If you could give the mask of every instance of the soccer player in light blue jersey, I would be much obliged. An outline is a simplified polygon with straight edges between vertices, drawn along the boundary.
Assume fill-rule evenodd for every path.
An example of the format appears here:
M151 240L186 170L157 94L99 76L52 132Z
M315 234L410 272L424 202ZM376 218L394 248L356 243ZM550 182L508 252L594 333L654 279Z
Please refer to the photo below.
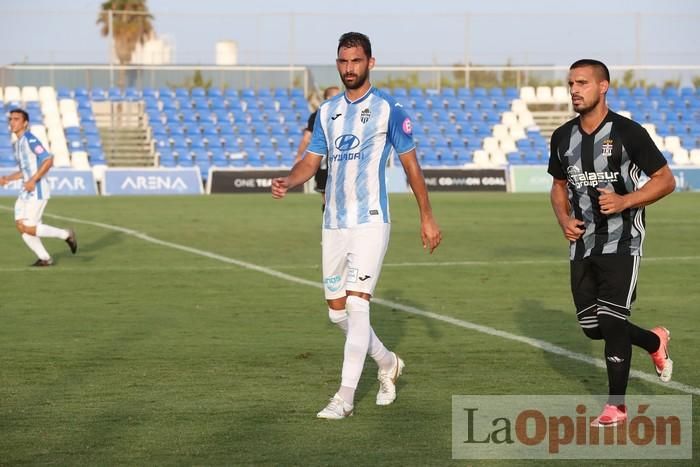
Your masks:
M410 119L400 104L370 84L369 73L374 64L369 38L363 34L352 32L342 35L339 41L336 64L346 91L321 104L316 116L312 138L305 157L295 165L287 177L273 179L272 196L277 199L284 197L288 189L304 183L315 174L324 156L328 161L328 175L322 237L323 275L325 297L329 307L329 317L346 335L340 388L326 407L317 414L318 418L341 419L353 414L354 394L368 353L377 362L380 387L376 400L377 405L390 405L396 398L396 381L404 369L404 361L384 346L370 326L370 300L380 273L389 238L390 221L385 169L393 149L398 155L419 206L423 247L432 253L441 241L441 232L433 216L424 179L417 160Z
M77 250L77 241L74 231L61 229L42 223L42 215L50 195L50 188L45 176L53 165L53 158L34 135L28 130L29 120L28 114L23 109L12 109L10 113L10 128L17 138L15 145L15 154L19 167L18 171L9 175L0 177L0 185L3 186L14 180L22 180L19 196L15 204L15 222L25 244L35 253L38 258L33 266L43 267L53 265L53 261L41 242L40 237L59 238L65 240L74 255Z

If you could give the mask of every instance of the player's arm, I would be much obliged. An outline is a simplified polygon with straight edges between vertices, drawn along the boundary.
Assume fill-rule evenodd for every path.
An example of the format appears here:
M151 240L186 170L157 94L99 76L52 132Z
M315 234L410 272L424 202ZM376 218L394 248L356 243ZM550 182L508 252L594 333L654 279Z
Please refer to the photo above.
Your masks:
M624 195L620 195L611 190L597 189L600 193L599 201L601 213L608 215L618 213L628 209L646 206L655 202L674 191L676 186L675 179L668 165L665 165L650 175L650 180L640 189Z
M306 156L302 158L299 162L295 164L287 177L275 178L272 182L272 194L273 198L278 199L283 198L288 190L304 183L312 177L318 170L322 161L323 155L307 151Z
M408 182L415 196L419 208L421 224L421 235L424 248L429 249L431 254L440 243L442 238L440 229L433 216L427 188L422 172L417 160L415 148L400 155L399 157L407 177Z
M28 180L24 183L24 187L26 191L30 192L34 190L36 185L41 179L50 169L53 165L53 157L48 157L43 160L36 173Z
M16 180L20 179L22 176L21 171L18 171L7 175L1 176L0 177L0 186L4 186L10 182Z
M561 179L553 178L553 181L550 193L550 198L555 216L566 238L570 241L577 241L585 231L583 228L583 221L575 218L571 216L571 209L568 197L568 188L566 179Z

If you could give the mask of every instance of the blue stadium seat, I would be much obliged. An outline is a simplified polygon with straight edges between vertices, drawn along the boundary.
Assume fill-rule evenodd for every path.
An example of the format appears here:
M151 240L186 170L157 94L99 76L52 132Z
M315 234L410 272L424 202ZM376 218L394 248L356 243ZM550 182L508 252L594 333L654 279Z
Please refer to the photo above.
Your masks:
M223 92L220 88L216 87L212 87L207 90L207 95L212 101L212 102L216 100L223 100L224 93Z
M252 98L256 97L256 95L255 91L251 88L244 88L240 90L239 94L241 98Z
M281 98L285 98L289 97L289 93L286 88L275 88L273 95L277 99Z
M188 89L180 87L175 89L175 97L178 98L185 98L189 99L189 93Z
M289 93L290 97L296 97L300 98L305 99L305 97L303 89L297 88L292 88Z
M72 90L69 89L64 87L59 87L57 90L57 99L68 99L73 98L73 94Z
M168 98L174 99L175 97L175 92L172 88L168 87L160 87L158 91L158 95L161 100Z
M142 95L144 99L147 98L153 98L157 99L158 97L158 93L156 89L148 87L144 87L142 91Z
M206 98L206 91L204 88L200 87L196 87L192 88L191 93L190 93L192 98Z
M232 88L228 88L224 90L224 97L227 99L237 99L239 98L239 94L238 90Z

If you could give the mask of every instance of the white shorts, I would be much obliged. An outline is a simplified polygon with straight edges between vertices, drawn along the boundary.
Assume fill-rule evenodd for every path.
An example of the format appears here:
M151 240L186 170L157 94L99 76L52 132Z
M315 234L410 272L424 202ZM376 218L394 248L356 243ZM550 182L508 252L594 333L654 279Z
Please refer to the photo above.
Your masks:
M322 254L324 293L327 300L340 298L346 296L346 290L372 294L380 274L390 235L390 224L380 223L372 223L346 229L322 229Z
M25 226L36 226L41 223L42 216L48 200L44 199L40 200L36 199L24 199L18 198L15 204L15 221L22 220Z

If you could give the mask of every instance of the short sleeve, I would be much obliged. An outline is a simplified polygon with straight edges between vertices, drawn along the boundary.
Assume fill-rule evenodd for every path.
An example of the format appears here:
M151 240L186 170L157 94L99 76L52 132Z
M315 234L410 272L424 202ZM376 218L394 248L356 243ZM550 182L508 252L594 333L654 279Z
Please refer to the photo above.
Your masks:
M564 172L558 153L560 142L560 131L555 131L552 135L550 141L550 154L548 166L548 172L552 177L556 179L563 180L567 178L566 174Z
M412 135L412 124L411 119L400 104L390 102L391 107L388 128L388 138L389 142L394 148L399 155L403 154L415 148L415 144Z
M631 149L628 154L630 158L646 175L650 176L668 163L658 148L645 129L639 125L635 125L634 135L627 147Z
M311 141L306 151L312 153L324 156L328 154L328 148L326 138L320 119L321 113L322 113L320 108L316 113L315 120L313 126Z
M37 157L38 163L41 164L45 160L53 156L46 150L38 139L32 135L27 139L29 146L32 151Z

